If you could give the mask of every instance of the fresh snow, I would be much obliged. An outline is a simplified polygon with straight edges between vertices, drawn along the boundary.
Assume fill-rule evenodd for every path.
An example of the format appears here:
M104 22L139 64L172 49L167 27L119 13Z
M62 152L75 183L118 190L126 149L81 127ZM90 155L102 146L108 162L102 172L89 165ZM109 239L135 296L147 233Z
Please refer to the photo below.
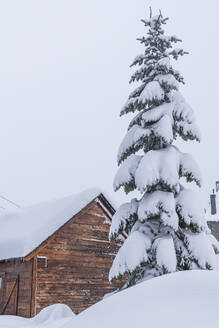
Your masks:
M16 316L8 315L0 315L0 328L22 328L24 327L29 328L62 328L67 322L71 322L75 315L72 311L67 305L61 304L55 304L42 309L36 316L32 318L24 318Z
M158 65L166 68L170 68L171 67L170 58L169 57L165 57L159 60L158 61Z
M138 102L144 104L148 102L150 102L158 100L163 100L164 98L164 93L163 89L157 81L154 81L147 83L145 87L138 98Z
M198 127L195 123L189 123L186 121L176 121L175 124L175 128L178 133L182 133L185 137L191 136L190 138L194 139L200 142L201 138L201 134Z
M168 87L172 87L176 89L177 91L178 89L178 83L175 77L171 74L159 74L161 75L157 75L155 79L159 82L160 85L167 85Z
M166 114L156 123L152 126L153 134L154 132L155 136L160 137L163 139L163 143L166 144L170 144L174 141L173 140L172 121L170 116Z
M187 232L186 234L185 232L186 241L189 250L197 260L199 265L204 268L212 267L210 268L212 269L216 269L216 258L215 254L214 249L212 246L212 240L210 239L209 238L207 234L203 232L201 233L195 233Z
M180 92L171 92L171 101L174 107L173 110L173 115L177 118L175 119L180 120L187 121L188 123L192 123L194 120L194 112L190 105L187 103L186 102L184 98L181 94Z
M122 327L129 328L138 327L169 328L213 328L218 326L219 275L217 271L197 270L184 271L163 275L159 277L151 279L106 298L78 315L62 327L65 328L87 328L117 328Z
M152 123L157 121L160 120L163 115L167 115L167 114L171 117L172 117L173 105L172 103L163 103L162 105L158 106L154 109L154 108L148 110L144 113L140 115L142 115L142 120L146 123ZM171 121L173 121L172 118Z
M159 150L152 150L146 153L144 157L141 161L136 171L135 180L136 185L138 190L143 193L144 192L150 191L150 188L157 184L160 180L171 189L174 190L179 191L179 167L180 163L179 156L179 151L174 146L170 146Z
M177 210L179 214L183 219L187 225L194 224L203 229L203 228L207 229L207 227L205 215L204 208L202 204L202 199L200 191L196 191L189 189L184 188L183 191L182 189L176 199L176 204Z
M218 318L219 278L218 271L198 270L189 270L163 275L159 277L148 280L137 285L105 298L76 316L71 311L67 306L60 304L53 305L42 310L36 317L28 319L15 316L8 316L4 315L0 316L0 328L74 328L103 328L121 327L130 328L143 326L157 328L183 328L187 327L202 328L212 328L217 327Z
M118 156L118 162L119 168L115 178L114 185L115 191L122 187L126 193L136 190L142 193L136 202L137 212L130 213L130 203L120 208L120 212L114 216L115 220L112 231L113 238L124 232L128 234L128 238L119 251L112 265L111 278L115 278L125 272L129 273L125 287L135 284L139 281L177 270L194 269L208 269L215 268L216 256L213 252L216 248L208 235L210 232L205 221L202 205L197 194L183 188L181 182L195 182L197 186L201 187L201 175L198 165L191 155L180 152L178 148L171 144L179 137L186 141L191 140L200 141L200 133L196 125L193 110L178 90L179 84L184 82L183 76L171 66L170 58L177 59L187 53L180 48L174 49L174 44L181 40L173 35L166 35L163 27L168 19L160 15L152 17L152 13L150 10L150 19L142 20L147 28L147 35L138 39L145 48L145 55L136 58L131 66L140 65L132 75L130 82L141 82L141 85L130 94L128 101L122 110L121 115L132 112L138 112L129 124L128 131L119 147ZM147 236L151 243L151 249L144 249L146 258L142 263L142 256L143 236ZM142 244L133 243L132 236L137 233L141 233ZM131 251L137 258L129 262ZM203 251L203 259L200 258Z
M180 160L181 176L186 178L188 182L193 181L195 181L198 186L201 186L202 182L202 178L201 173L199 167L197 163L191 154L183 153L181 153L180 156Z
M112 239L114 235L118 236L117 235L120 230L125 230L128 220L135 214L137 213L137 209L138 203L137 199L132 199L131 202L122 204L118 209L114 215L113 215L111 224L110 228L109 237Z
M21 208L15 212L7 212L0 215L0 260L13 258L24 257L27 255L38 246L71 218L81 210L101 193L101 189L89 189L85 191L65 198L37 204L26 208Z
M176 268L177 262L175 249L172 237L167 235L156 239L153 245L154 250L155 248L156 256L156 261L159 266L164 268L168 272L172 272L176 271Z
M134 182L135 173L140 161L141 160L143 156L138 156L134 154L132 154L121 164L115 177L113 185L114 191L116 191L124 184L128 184L132 182L133 181Z
M174 194L171 192L165 192L157 190L152 193L146 193L139 202L138 211L138 218L141 222L145 222L147 219L161 215L161 219L164 225L167 225L171 227L175 230L179 229L178 228L178 218L177 214L175 210L175 201Z
M139 144L141 147L145 138L151 136L151 137L155 136L159 138L162 138L164 144L171 144L173 140L172 121L170 115L163 115L158 122L154 123L154 124L147 128L144 128L136 124L131 127L128 131L121 143L118 151L118 155L117 159L119 164L124 158L126 158L129 154L130 151L135 152L140 149Z
M118 163L120 162L123 155L133 147L143 138L150 135L150 130L146 129L143 128L138 125L133 125L129 131L128 131L121 144L118 151Z
M208 239L209 237L210 242L212 245L216 254L219 254L219 243L217 239L211 234L208 234ZM219 255L217 255L216 258L216 260L219 259ZM219 269L217 266L217 270L219 270Z
M127 237L123 244L120 248L114 261L109 273L109 280L111 281L113 278L118 277L124 273L133 271L141 263L147 262L148 258L146 250L151 248L151 240L143 233L139 231L134 231L131 235Z
M161 182L166 185L167 188L173 191L179 191L179 169L182 177L186 177L187 181L195 181L200 187L201 183L201 174L198 166L192 155L180 152L175 146L169 146L159 150L152 150L146 153L139 165L136 171L135 178L135 182L137 189L141 192L147 192L160 181Z

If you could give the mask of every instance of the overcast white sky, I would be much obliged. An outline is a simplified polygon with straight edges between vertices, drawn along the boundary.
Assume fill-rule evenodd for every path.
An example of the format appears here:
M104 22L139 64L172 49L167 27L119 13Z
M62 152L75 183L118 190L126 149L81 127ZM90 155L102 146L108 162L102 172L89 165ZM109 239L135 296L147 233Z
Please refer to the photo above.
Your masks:
M131 72L129 65L134 57L143 50L136 40L145 31L140 19L148 16L148 9L151 4L154 11L162 9L163 14L170 17L166 32L175 34L183 39L183 48L191 53L183 57L177 65L184 77L187 85L180 90L194 109L202 134L202 143L184 144L183 151L192 152L199 163L202 170L204 181L203 189L207 196L216 179L219 179L219 159L218 142L219 138L218 73L218 58L219 4L218 0L195 0L191 1L159 0L148 1L142 0L36 0L0 0L0 7L0 148L1 159L0 194L10 198L22 206L48 199L68 195L93 186L99 186L118 202L126 199L121 192L113 193L112 183L116 169L116 155L118 147L125 133L131 115L124 118L119 118L119 111L126 100L132 88L128 83Z

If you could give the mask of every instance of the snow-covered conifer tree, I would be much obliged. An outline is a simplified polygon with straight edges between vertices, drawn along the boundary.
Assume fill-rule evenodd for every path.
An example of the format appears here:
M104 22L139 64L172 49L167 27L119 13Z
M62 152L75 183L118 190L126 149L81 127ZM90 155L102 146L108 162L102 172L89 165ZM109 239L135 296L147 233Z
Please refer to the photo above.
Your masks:
M187 53L182 49L173 46L181 40L174 35L165 35L163 28L168 19L161 14L142 21L148 30L146 36L138 39L145 48L144 53L136 57L130 67L137 66L137 69L131 77L130 82L139 82L140 84L130 95L120 114L135 113L134 117L129 124L127 132L119 148L118 155L118 162L119 168L114 181L114 190L116 191L122 186L126 194L137 189L140 193L140 199L135 198L119 207L113 218L110 231L110 241L125 233L127 237L115 257L109 276L110 282L126 273L129 277L125 287L130 286L140 281L166 273L180 270L199 269L215 269L215 252L219 252L218 243L210 233L207 227L203 208L197 190L186 189L180 182L180 178L184 177L187 182L194 182L197 186L201 187L201 177L198 166L191 155L181 152L173 143L178 136L185 140L195 140L200 141L200 134L196 125L193 111L179 91L180 84L184 82L182 75L172 67L171 59L175 60Z

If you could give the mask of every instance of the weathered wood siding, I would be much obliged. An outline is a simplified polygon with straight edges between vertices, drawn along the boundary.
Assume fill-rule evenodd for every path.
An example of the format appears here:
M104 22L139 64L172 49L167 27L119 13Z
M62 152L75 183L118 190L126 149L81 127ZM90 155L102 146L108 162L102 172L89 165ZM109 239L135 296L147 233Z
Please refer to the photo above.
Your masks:
M30 317L31 315L31 303L32 283L32 279L33 261L24 262L21 260L11 260L9 261L4 261L0 262L0 272L5 274L4 275L1 293L3 294L1 298L2 306L2 314L19 315L17 316Z
M91 305L102 299L105 294L113 291L118 286L109 284L108 275L114 256L118 249L118 245L110 243L108 240L109 226L106 222L108 219L106 214L99 204L94 201L86 207L62 227L45 243L45 247L39 251L37 255L42 257L46 257L47 261L43 258L38 258L37 262L36 279L36 289L35 312L38 313L42 308L55 303L63 303L68 305L77 314Z

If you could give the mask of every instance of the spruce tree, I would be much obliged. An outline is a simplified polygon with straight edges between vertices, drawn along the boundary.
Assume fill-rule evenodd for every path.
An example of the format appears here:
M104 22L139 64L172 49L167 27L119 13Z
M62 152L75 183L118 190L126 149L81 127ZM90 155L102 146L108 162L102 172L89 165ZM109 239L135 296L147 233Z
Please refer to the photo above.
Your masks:
M147 35L137 40L145 47L145 52L135 58L130 67L137 66L137 69L131 77L130 82L139 82L139 86L129 95L128 100L121 111L121 116L130 113L136 113L129 125L127 132L119 148L118 155L118 162L119 168L114 181L114 188L115 192L122 186L126 193L136 190L140 192L139 200L135 198L119 207L112 220L110 231L110 240L116 240L120 235L127 236L116 256L112 265L109 276L110 282L128 273L128 280L124 287L127 287L149 278L176 271L195 269L215 269L215 252L219 251L218 243L210 233L207 227L204 212L198 191L189 189L182 186L180 178L184 178L187 183L194 182L199 188L201 184L201 175L197 164L191 155L181 152L173 143L179 137L186 141L191 140L200 141L200 133L196 125L193 111L179 91L180 84L184 83L183 76L172 67L171 59L175 60L187 53L182 49L173 46L181 40L174 35L165 35L163 28L169 18L164 18L161 13L142 21L147 29Z

